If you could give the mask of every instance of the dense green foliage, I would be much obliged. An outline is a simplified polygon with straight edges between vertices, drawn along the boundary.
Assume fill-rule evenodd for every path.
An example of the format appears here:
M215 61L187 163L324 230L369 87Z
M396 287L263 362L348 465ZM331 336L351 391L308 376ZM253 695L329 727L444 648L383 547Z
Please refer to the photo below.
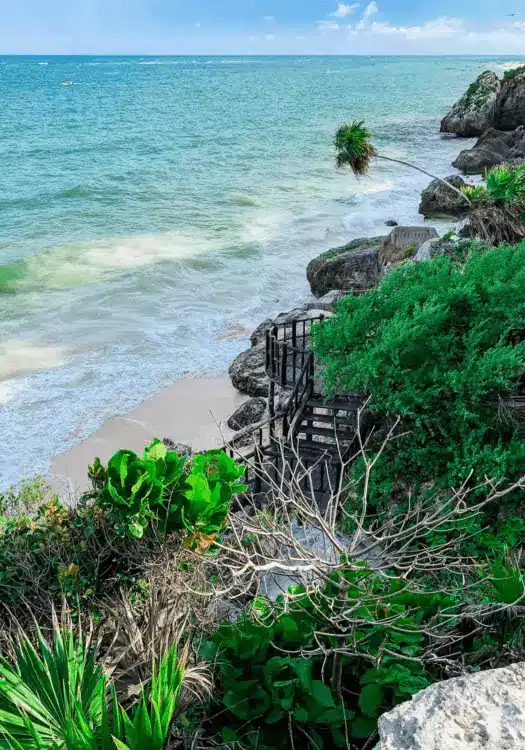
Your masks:
M261 750L284 750L292 747L291 736L296 747L327 748L348 747L348 740L359 748L376 730L378 716L443 676L442 667L435 658L436 650L443 656L454 651L454 658L474 668L491 656L501 661L507 644L521 640L521 626L509 631L499 623L483 628L461 616L468 604L514 602L523 595L523 583L520 572L499 563L490 580L464 592L459 586L447 593L436 591L432 584L408 583L391 575L377 574L364 567L346 566L342 560L341 570L331 576L332 582L314 594L299 586L290 590L290 598L279 597L275 606L260 598L237 624L223 623L203 650L205 658L219 662L220 678L216 728L223 741L233 742L233 748L257 748ZM341 650L340 676L333 649ZM451 644L444 650L447 634Z
M154 750L163 750L168 738L184 676L184 668L178 663L176 650L173 646L162 658L159 665L154 665L150 683L143 686L137 704L129 713L118 703L115 691L97 660L96 648L89 638L85 639L81 632L76 637L70 629L62 630L55 621L51 643L37 629L37 646L23 634L15 647L13 663L0 656L0 747L12 750Z
M525 432L519 416L519 401L508 397L518 389L517 380L524 370L525 344L525 244L481 253L473 252L464 265L442 256L430 262L405 266L387 276L377 288L362 296L345 298L339 305L336 316L318 327L313 338L316 354L323 367L326 389L330 393L358 390L371 395L367 409L392 419L400 415L409 434L391 443L379 461L373 487L374 500L387 499L394 490L433 483L443 487L459 486L473 471L473 483L484 478L514 480L525 473Z
M336 151L336 166L339 168L350 167L356 175L364 175L368 173L371 158L376 156L376 152L371 143L371 133L366 127L363 121L355 121L339 127L336 133L334 143Z
M90 467L92 475L97 475L96 503L107 512L108 522L119 535L127 533L140 539L150 523L154 522L163 533L182 531L208 535L217 534L224 525L230 507L233 494L246 491L246 487L238 482L246 471L221 450L211 451L189 458L168 450L161 441L155 440L145 448L142 459L130 450L120 450L111 458L105 473L97 463Z
M246 470L222 451L215 450L189 457L170 451L156 439L145 449L142 459L130 451L118 451L104 467L98 459L88 468L93 490L83 496L74 508L65 507L56 497L42 499L39 486L32 490L30 485L23 488L23 495L9 494L5 502L4 515L0 517L0 601L12 605L23 600L34 600L47 594L58 597L64 594L72 601L85 600L138 579L153 550L161 546L164 537L175 533L187 544L206 549L225 526L233 495L246 490L240 481Z

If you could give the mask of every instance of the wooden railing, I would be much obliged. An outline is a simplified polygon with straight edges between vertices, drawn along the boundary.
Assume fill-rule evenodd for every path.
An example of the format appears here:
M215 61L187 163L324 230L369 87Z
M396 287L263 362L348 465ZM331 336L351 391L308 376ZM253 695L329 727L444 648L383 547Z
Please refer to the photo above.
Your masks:
M247 464L247 480L251 484L254 494L258 495L268 483L269 472L274 472L277 480L278 471L282 469L283 451L287 446L291 463L297 460L296 439L301 432L301 426L305 420L313 428L317 422L314 415L307 416L312 409L308 406L315 394L315 372L314 355L311 349L311 325L323 321L326 316L322 315L316 318L306 318L274 326L266 331L265 370L269 380L268 418L236 434L235 440L224 447L231 456L240 455ZM329 487L329 473L333 484L334 480L339 481L343 465L341 456L333 455L325 459L323 455L323 444L314 440L315 435L309 435L308 440L310 448L305 456L299 455L301 461L314 467L315 475L314 488L316 499L320 502ZM253 447L242 454L236 446L237 440L249 434L253 439ZM338 423L348 427L349 420L334 417L333 424L335 436ZM311 446L317 446L320 455L317 459L312 456ZM329 410L335 407L319 402L319 408ZM276 389L280 389L281 400L276 402ZM326 433L326 428L319 428L320 437Z

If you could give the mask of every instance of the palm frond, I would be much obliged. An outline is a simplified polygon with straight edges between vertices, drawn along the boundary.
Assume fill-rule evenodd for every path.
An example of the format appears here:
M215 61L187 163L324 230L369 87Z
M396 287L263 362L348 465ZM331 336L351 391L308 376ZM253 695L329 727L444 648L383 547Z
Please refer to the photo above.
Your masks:
M350 167L354 173L359 176L368 174L371 159L377 155L377 153L371 142L371 133L365 126L363 121L356 121L339 126L336 133L334 143L336 151L336 168Z

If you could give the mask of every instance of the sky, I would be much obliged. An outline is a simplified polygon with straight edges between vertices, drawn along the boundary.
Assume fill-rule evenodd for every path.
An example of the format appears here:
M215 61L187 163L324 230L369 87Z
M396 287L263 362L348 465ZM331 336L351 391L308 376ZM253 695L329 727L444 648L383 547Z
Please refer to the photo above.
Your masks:
M339 2L324 0L0 0L0 54L256 54L494 54L525 55L525 0L402 0L374 0Z

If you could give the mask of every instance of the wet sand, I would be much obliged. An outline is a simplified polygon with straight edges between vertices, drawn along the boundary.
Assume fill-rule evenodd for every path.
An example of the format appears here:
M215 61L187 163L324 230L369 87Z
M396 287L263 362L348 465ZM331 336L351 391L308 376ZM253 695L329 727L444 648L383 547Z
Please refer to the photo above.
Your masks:
M90 437L53 459L50 476L51 485L64 501L73 502L84 491L90 488L86 469L96 455L105 463L117 450L126 448L141 453L145 445L154 438L169 438L175 442L189 444L195 451L219 447L232 434L225 422L237 407L247 399L233 388L228 376L182 379L169 388L154 395L128 414L110 419Z

